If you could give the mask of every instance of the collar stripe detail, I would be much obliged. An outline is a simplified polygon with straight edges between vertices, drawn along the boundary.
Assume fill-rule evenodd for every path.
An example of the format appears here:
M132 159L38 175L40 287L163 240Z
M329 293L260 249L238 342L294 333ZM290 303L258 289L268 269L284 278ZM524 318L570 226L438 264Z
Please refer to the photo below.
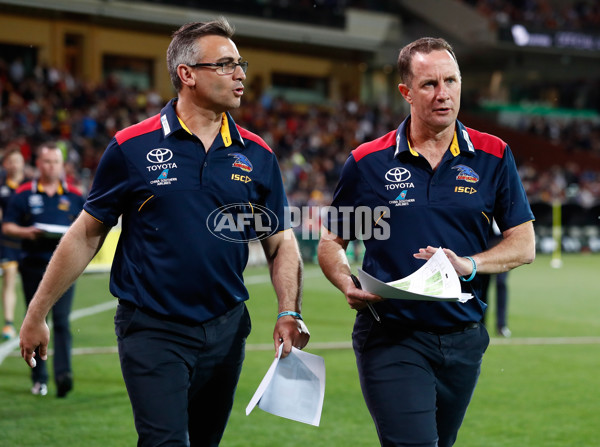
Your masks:
M31 181L31 191L34 193L44 193L45 191L43 185L36 180ZM63 183L59 181L58 184L56 193L59 195L63 195L68 188L65 184L64 186Z
M420 156L418 152L412 148L410 138L408 138L408 131L409 127L407 125L406 127L406 131L407 137L406 135L406 140L409 150L409 151L413 156L418 157ZM400 134L398 131L396 150L396 155L399 151L400 138Z
M227 147L231 146L232 142L231 133L230 134L229 123L227 117L227 116L224 112L222 115L222 122L220 131L223 142L225 147Z
M193 135L192 133L189 129L181 119L178 115L177 117L179 122L182 128L191 135ZM161 119L165 118L165 121L167 121L166 119L166 115L162 115L164 116ZM168 121L167 124L168 126Z
M16 190L20 185L20 183L15 181L11 179L7 179L6 181L6 185L10 188L14 190Z
M468 148L469 151L474 153L475 151L474 147L471 141L468 131L464 128L462 128L461 132L464 140L466 141Z
M450 146L450 150L453 156L457 157L460 153L460 148L458 142L456 130L453 135L453 139ZM470 145L470 150L472 150L472 145Z
M168 119L166 115L162 115L161 118L161 123L163 130L164 136L167 137L171 132L170 126L168 122Z

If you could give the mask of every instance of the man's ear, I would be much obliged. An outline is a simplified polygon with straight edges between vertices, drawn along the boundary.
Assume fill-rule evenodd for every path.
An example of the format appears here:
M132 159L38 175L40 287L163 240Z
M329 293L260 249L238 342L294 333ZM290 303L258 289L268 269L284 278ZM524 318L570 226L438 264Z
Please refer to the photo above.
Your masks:
M177 68L177 73L183 85L190 87L194 87L196 82L195 76L192 68L184 64L180 64Z
M400 83L398 86L398 89L406 101L410 104L412 104L412 100L411 91L409 87L405 84Z

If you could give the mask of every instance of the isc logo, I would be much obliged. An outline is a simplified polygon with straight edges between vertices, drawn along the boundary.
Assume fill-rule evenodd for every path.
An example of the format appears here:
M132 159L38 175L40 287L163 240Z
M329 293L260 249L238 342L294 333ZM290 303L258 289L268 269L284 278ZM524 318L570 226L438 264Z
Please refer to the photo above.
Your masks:
M252 180L249 176L238 174L234 174L236 173L232 174L231 175L231 179L236 181L240 181L246 183L251 182Z
M454 191L460 193L473 194L477 192L478 191L474 188L469 186L456 186Z

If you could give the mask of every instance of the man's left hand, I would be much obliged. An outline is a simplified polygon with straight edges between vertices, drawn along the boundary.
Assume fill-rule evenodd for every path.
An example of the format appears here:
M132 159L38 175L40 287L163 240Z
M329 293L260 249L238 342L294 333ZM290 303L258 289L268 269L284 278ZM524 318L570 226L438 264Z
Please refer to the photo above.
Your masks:
M277 357L279 351L279 347L283 344L283 348L281 358L286 357L291 351L293 347L300 349L304 348L307 344L310 338L310 334L303 320L287 315L278 319L274 330L273 336L275 347L275 357Z

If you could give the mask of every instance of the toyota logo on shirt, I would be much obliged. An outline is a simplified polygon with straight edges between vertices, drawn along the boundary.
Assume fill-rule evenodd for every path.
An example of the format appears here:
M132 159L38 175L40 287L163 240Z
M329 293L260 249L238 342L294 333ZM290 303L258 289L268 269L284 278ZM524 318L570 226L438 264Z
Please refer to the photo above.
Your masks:
M391 169L386 172L385 177L387 181L395 183L404 182L411 178L411 174L408 169L401 167L397 167Z
M172 150L165 148L157 148L152 150L148 153L146 157L149 162L154 163L164 163L170 160L173 156Z

